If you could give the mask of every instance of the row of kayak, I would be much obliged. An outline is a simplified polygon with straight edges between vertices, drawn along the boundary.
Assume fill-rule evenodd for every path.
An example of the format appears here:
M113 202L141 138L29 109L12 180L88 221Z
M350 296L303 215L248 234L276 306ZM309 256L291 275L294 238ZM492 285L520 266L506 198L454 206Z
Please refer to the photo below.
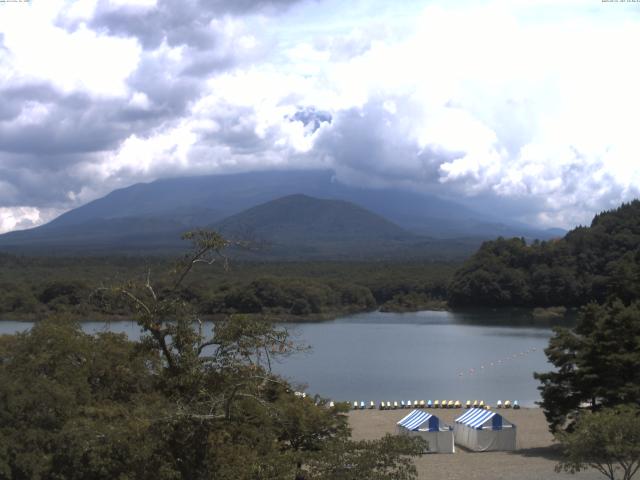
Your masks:
M403 401L381 401L378 405L378 409L385 410L411 408L445 408L460 409L464 405L458 400L446 400L438 401L426 400ZM484 408L491 409L490 405L485 405L485 402L481 400L467 400L463 407L468 408ZM351 404L353 409L376 409L376 404L372 400L368 404L363 401L355 401ZM510 408L519 409L520 406L517 400L511 401L507 400L503 402L499 399L496 404L496 408Z

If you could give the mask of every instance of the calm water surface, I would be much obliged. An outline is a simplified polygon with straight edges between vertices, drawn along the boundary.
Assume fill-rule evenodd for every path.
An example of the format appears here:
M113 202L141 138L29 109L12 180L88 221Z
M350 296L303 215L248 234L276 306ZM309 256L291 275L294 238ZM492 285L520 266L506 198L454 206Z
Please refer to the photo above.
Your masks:
M539 398L537 383L532 377L534 371L547 371L551 369L543 352L552 333L550 327L532 327L523 314L492 312L459 313L428 311L402 314L376 312L344 317L329 322L285 324L298 342L311 346L311 352L295 355L274 365L274 370L297 384L307 384L306 391L338 400L370 400L461 399L481 399L493 403L500 399L517 399L522 405L533 405ZM140 328L129 320L109 323L85 322L82 327L87 333L108 330L126 333L132 340L140 336ZM30 328L30 323L3 321L0 325L0 333L12 333Z

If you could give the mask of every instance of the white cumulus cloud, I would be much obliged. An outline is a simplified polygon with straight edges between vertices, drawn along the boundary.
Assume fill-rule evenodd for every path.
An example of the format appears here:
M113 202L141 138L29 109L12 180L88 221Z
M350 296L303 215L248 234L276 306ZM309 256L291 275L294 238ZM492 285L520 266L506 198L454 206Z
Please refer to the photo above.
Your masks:
M125 185L166 176L273 168L335 168L339 180L379 185L392 184L434 193L511 218L546 226L568 227L587 222L594 213L640 195L640 140L636 120L640 105L640 66L635 60L640 39L640 10L636 5L572 1L411 2L263 1L170 2L166 0L117 1L113 0L35 1L26 8L0 6L0 93L6 101L0 103L0 204L5 231L46 220L45 208L69 209Z

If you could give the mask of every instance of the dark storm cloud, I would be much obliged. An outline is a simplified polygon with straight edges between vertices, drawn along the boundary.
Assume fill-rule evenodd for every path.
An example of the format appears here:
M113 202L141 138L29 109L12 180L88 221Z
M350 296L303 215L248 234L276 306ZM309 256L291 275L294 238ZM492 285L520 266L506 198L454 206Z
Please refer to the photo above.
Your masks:
M214 52L196 52L191 55L187 65L180 73L184 76L200 78L212 72L226 70L232 68L236 63L235 57L231 54L226 52L221 55Z
M86 94L63 94L46 84L31 84L5 89L0 95L8 100L0 103L0 119L7 121L14 119L35 102L47 112L44 122L37 122L27 128L22 125L9 122L0 127L0 151L15 153L64 155L73 153L112 150L131 134L143 136L159 125L164 125L185 115L188 105L201 96L208 73L227 69L234 65L234 53L216 50L221 33L211 28L210 21L227 13L239 14L285 7L294 1L192 1L180 2L160 0L156 8L148 9L126 5L115 8L104 2L99 2L90 24L92 28L107 34L137 37L145 48L152 49L159 46L164 38L170 46L183 45L187 47L182 59L176 62L154 52L144 52L136 69L126 81L132 91L145 94L149 104L145 109L128 104L125 99L98 99ZM75 27L60 17L58 23L71 29Z
M487 144L476 160L474 151L457 151L433 138L415 139L412 119L431 116L429 111L417 114L408 103L396 98L391 106L380 100L373 99L360 107L334 113L330 127L321 129L312 155L322 158L329 158L341 181L374 186L389 185L434 193L472 208L509 219L516 219L532 224L543 224L549 226L572 226L592 217L594 212L617 206L620 202L640 195L640 187L624 186L613 172L607 172L606 160L570 145L558 161L551 163L544 156L523 162L516 157L498 155L490 165L482 165L482 155L490 155L489 147L500 150L500 144ZM472 160L461 167L453 175L447 167L471 154ZM532 172L525 171L528 164L537 165Z
M216 35L209 27L209 23L216 16L209 11L200 7L199 3L191 2L159 1L157 8L146 10L135 9L125 6L114 9L103 2L99 2L94 19L89 23L92 29L116 36L135 37L145 49L156 49L165 39L170 47L185 45L197 49L205 49L214 48L216 41Z
M12 101L4 101L0 103L0 121L10 120L18 116L21 110L21 106L18 102Z
M210 119L215 122L217 128L199 131L200 137L200 147L225 145L230 155L246 155L259 153L272 148L274 142L273 131L267 131L265 135L259 136L256 132L255 112L253 108L230 105L224 105L211 114Z
M8 96L2 95L2 101L0 101L0 121L8 120L18 115L20 110L20 104L13 99L12 96ZM0 32L0 63L2 63L8 53L6 48L4 45L4 34Z
M282 161L290 162L298 168L311 161L303 155L297 156L295 152L289 151L287 146L279 145L282 132L279 125L273 124L269 127L260 129L260 133L257 132L257 123L256 112L253 107L221 104L207 117L215 123L215 128L203 129L196 132L201 136L195 150L201 154L209 148L213 149L221 147L225 148L225 153L229 158L243 156L247 159L250 155L258 159L273 154L277 156L282 155ZM311 135L319 129L321 125L330 125L333 116L327 111L317 109L313 106L299 106L293 115L285 116L283 120L291 122L301 122L305 127L305 135Z
M0 97L9 99L0 108L0 116L5 120L0 127L0 151L19 154L60 155L93 152L114 149L123 140L132 134L144 133L183 106L173 109L169 106L149 112L130 106L118 99L96 99L85 93L64 94L45 84L29 84L0 90ZM20 122L16 121L19 116L25 117ZM39 117L31 119L35 115Z
M298 107L297 111L291 118L291 120L302 122L304 126L312 132L312 133L318 130L323 123L327 123L330 124L332 120L332 116L329 112L318 110L315 107L312 106L308 107Z
M102 192L100 184L104 179L88 177L80 172L89 165L98 165L105 161L104 156L116 151L126 139L133 135L144 138L169 129L189 115L189 107L202 96L209 74L228 70L236 65L238 52L224 27L225 16L257 13L276 14L298 0L173 1L159 0L156 7L150 8L128 5L114 6L103 0L99 0L93 16L90 20L74 20L64 12L57 17L56 24L72 32L83 24L102 35L137 38L143 48L137 66L125 81L130 93L123 97L96 96L86 91L63 92L47 81L16 83L0 88L0 152L1 206L25 205L61 208L75 205L73 198L87 191ZM198 150L221 148L230 154L245 155L268 150L274 135L269 132L263 137L256 135L253 111L230 111L217 112L213 117L220 127L217 132L203 132ZM116 185L125 184L138 180L139 173L129 171L126 165L118 170ZM170 47L183 47L178 58L159 48L165 42ZM0 60L5 52L3 36L0 32Z
M360 108L354 108L340 112L333 116L331 127L321 131L316 144L316 154L330 157L338 169L342 168L354 172L360 172L362 176L387 182L412 180L427 185L438 186L438 168L441 163L456 157L458 153L436 148L422 149L411 137L412 119L405 113L394 114L384 108L384 101L373 99Z
M64 154L84 152L93 152L113 148L124 138L128 135L128 125L111 122L109 118L114 112L107 113L108 108L92 106L86 111L70 108L59 104L51 107L44 107L49 111L46 122L32 125L11 124L0 126L0 150L5 152L31 154Z
M217 35L210 27L210 22L225 15L244 15L254 13L276 13L301 0L194 0L188 1L158 0L156 8L142 8L126 5L115 7L102 0L98 3L95 14L89 25L93 29L112 35L138 38L144 49L156 49L165 39L170 47L184 45L199 50L204 50L216 47ZM62 17L58 19L58 24L68 29L75 29L79 22L71 22Z
M128 83L133 90L144 93L148 98L153 106L156 115L172 117L178 117L184 114L190 101L200 97L203 86L203 79L180 76L173 70L175 67L168 62L147 55L143 57L137 69L131 76ZM182 69L182 65L176 68Z
M0 188L0 203L5 207L25 205L27 201L30 206L53 208L66 208L71 202L68 193L79 194L89 179L79 177L75 171L79 162L86 162L89 157L85 155L20 155L0 153L0 176L5 186Z
M272 13L280 11L299 0L245 1L192 1L182 2L159 0L155 8L143 9L125 5L116 8L103 1L98 3L94 17L90 22L90 28L108 35L137 38L144 50L156 50L165 40L169 47L186 47L185 62L181 71L174 73L194 77L201 77L216 71L227 70L236 64L236 59L232 52L220 51L225 39L223 33L211 25L212 21L220 19L227 15L242 15L250 13ZM77 22L71 23L62 18L57 21L66 28L73 29L77 27Z
M80 174L81 165L102 163L100 152L113 151L130 135L145 137L160 126L169 126L184 114L187 103L200 93L193 81L154 74L162 70L162 65L142 62L141 68L129 79L134 89L137 85L149 99L149 107L143 108L130 104L126 99L94 98L87 93L63 93L44 83L25 84L0 90L0 120L0 177L3 183L0 194L0 205L5 206L26 205L53 208L67 208L75 204L73 197L88 189L99 191L101 179ZM34 107L42 117L27 123ZM150 80L145 83L144 75L151 75Z

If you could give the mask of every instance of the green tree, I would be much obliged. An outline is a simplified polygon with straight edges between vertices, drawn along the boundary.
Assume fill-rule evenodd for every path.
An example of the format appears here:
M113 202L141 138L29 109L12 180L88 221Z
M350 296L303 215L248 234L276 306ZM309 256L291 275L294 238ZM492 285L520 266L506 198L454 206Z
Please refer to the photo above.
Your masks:
M426 443L423 439L416 437L403 436L397 437L387 435L378 441L347 441L343 439L330 442L321 455L317 455L309 464L310 480L385 480L389 479L400 480L408 480L416 478L417 471L409 455L414 456L421 454L427 448Z
M30 332L0 338L0 480L45 479L199 479L258 480L331 478L327 472L346 470L353 476L336 478L416 478L410 457L422 451L419 439L388 438L365 444L351 441L344 406L329 408L326 399L295 396L291 385L271 372L271 362L277 357L289 355L301 349L290 341L287 331L273 324L235 315L217 322L212 331L200 320L198 310L183 291L183 282L198 265L224 261L221 253L228 243L216 233L202 231L184 235L194 247L177 265L170 278L156 281L149 271L146 278L100 292L100 301L108 306L111 298L126 298L144 334L140 342L131 342L122 335L102 334L94 336L83 333L78 324L58 318L38 322ZM372 464L371 451L379 453L377 463Z
M594 413L584 413L580 415L572 432L564 432L557 435L563 450L563 458L557 466L555 470L575 473L590 468L597 470L610 480L615 480L617 472L622 472L622 480L631 480L640 468L640 410L636 407L626 407L607 409Z
M612 297L620 298L627 304L637 298L640 289L640 200L635 200L613 210L596 215L589 227L579 227L566 234L564 238L546 242L533 242L529 245L522 239L507 239L501 238L485 243L455 274L449 286L449 302L455 306L529 306L533 307L564 306L581 306L591 301L603 302Z
M58 316L38 323L27 333L0 337L0 479L77 478L117 478L119 472L127 472L140 478L151 478L142 474L156 444L156 436L147 437L149 410L154 408L154 415L162 416L169 404L154 393L156 376L161 372L158 355L129 341L122 335L103 333L93 336L84 334L77 324Z
M580 411L586 408L595 411L604 407L613 407L623 404L640 404L640 313L640 302L635 302L628 306L619 300L614 300L605 305L591 304L582 309L575 329L557 328L545 352L550 362L556 367L555 371L534 374L541 383L542 406L552 431L571 428Z

